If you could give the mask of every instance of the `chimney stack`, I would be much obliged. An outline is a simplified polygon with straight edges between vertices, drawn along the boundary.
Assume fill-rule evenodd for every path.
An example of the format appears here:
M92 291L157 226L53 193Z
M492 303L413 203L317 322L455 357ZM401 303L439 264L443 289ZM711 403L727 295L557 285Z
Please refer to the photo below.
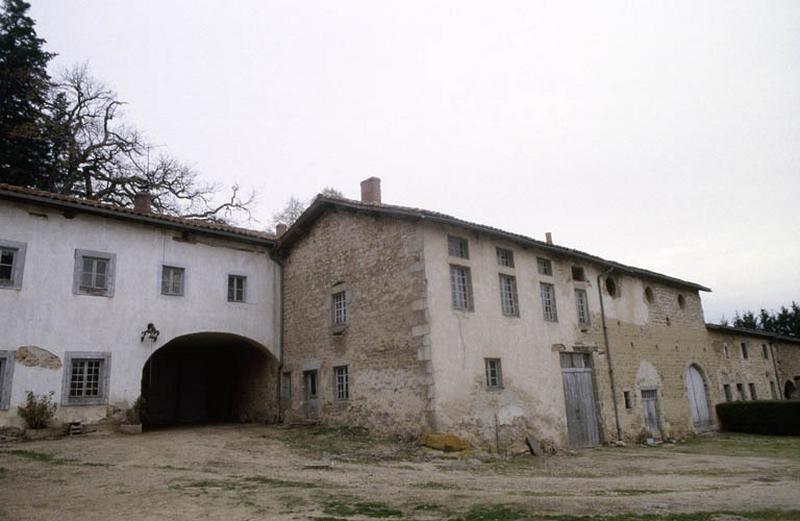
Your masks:
M380 178L373 176L361 182L361 202L371 204L381 204L381 190L380 185L381 181Z
M275 233L276 237L280 237L285 234L288 228L287 224L281 223L277 223L275 229Z
M152 213L152 195L148 192L137 192L134 196L134 211L141 213Z
M546 243L550 245L554 244L553 243L552 238L552 233L550 232L546 232Z

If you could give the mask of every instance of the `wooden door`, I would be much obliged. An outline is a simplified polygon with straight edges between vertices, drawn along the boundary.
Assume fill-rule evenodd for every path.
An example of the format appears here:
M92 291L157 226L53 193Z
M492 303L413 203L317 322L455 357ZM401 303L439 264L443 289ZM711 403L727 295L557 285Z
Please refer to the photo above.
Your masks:
M691 366L687 369L685 377L687 393L692 421L695 429L700 431L707 430L711 427L711 419L707 399L704 378L696 366Z
M591 361L591 355L580 353L561 353L562 376L564 391L569 442L571 447L586 447L597 446L600 442Z
M660 424L660 416L658 398L658 392L655 388L651 390L642 390L642 405L646 431L648 436L655 439L661 439L662 436Z

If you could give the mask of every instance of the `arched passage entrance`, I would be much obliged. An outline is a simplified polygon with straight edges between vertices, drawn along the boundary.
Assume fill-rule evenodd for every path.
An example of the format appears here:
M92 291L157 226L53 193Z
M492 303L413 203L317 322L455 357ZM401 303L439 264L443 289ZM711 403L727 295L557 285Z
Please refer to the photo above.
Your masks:
M798 398L798 391L796 385L791 380L787 380L784 386L784 395L785 399L790 400Z
M230 334L216 333L196 333L175 338L153 353L143 368L141 387L144 404L143 424L149 427L202 422L251 421L270 421L276 414L276 382L277 360L264 346L246 338Z
M708 403L705 379L700 368L696 365L692 365L687 368L685 375L685 381L693 426L698 431L702 431L710 429L712 425Z

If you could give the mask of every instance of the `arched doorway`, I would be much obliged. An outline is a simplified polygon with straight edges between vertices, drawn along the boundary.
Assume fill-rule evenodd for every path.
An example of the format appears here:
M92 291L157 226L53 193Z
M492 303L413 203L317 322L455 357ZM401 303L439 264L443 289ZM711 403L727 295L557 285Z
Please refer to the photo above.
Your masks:
M705 379L700 368L696 365L692 365L687 368L685 375L685 381L693 426L698 431L702 431L709 430L712 425L708 403Z
M144 402L143 424L148 427L207 422L225 422L270 421L276 416L276 383L277 360L265 347L249 339L230 334L216 333L196 333L175 338L156 351L143 367L141 392Z
M796 386L791 380L787 380L784 387L784 395L785 399L790 400L798 398L798 391Z

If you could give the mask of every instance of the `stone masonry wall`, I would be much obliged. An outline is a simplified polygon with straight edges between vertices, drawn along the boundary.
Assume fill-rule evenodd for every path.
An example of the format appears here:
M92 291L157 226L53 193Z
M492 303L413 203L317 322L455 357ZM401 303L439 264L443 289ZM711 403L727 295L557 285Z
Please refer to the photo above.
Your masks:
M293 246L285 264L284 277L285 290L284 361L283 373L291 372L291 397L283 400L286 420L304 419L308 414L303 383L303 371L318 370L319 420L329 424L366 427L375 432L410 437L417 436L427 425L428 394L431 382L429 363L424 360L423 338L427 322L424 306L425 282L421 235L413 223L338 210L320 217L309 232ZM347 297L348 323L342 331L332 328L332 294L345 290ZM350 400L335 400L333 366L348 365Z
M784 393L787 382L791 381L799 392L800 390L800 344L777 341L773 343L773 349L777 362L780 379L779 392ZM800 391L796 396L796 398L800 398Z

